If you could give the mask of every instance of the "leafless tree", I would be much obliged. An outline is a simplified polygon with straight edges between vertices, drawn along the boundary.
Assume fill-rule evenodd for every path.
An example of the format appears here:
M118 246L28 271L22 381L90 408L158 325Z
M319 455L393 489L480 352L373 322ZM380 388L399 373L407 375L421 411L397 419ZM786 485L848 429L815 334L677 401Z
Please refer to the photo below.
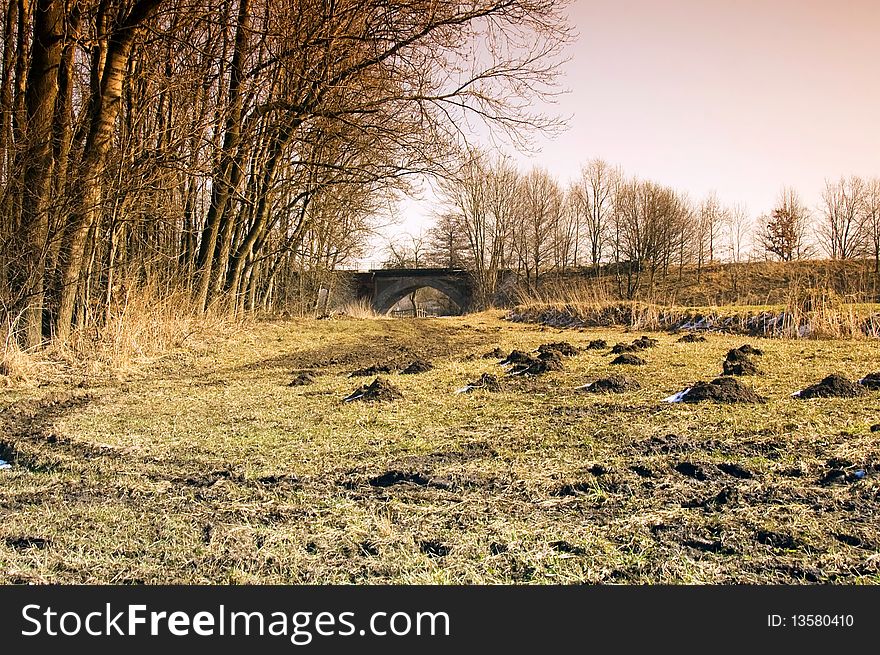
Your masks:
M577 219L577 235L585 234L590 264L597 270L608 246L609 232L609 225L614 211L613 204L615 186L620 173L601 159L594 159L582 168L580 176L571 186L568 193L570 209ZM577 250L575 250L575 259L577 259Z
M477 303L484 305L490 304L496 292L501 269L508 264L508 257L516 216L517 191L521 176L509 160L502 158L492 158L483 152L472 150L467 152L458 170L440 181L440 195L445 211L452 216L467 240L467 259L471 267L477 290Z
M720 203L716 194L712 191L700 204L697 219L695 238L696 238L696 245L697 275L699 279L704 263L714 263L716 254L716 248L723 226L727 219L727 211Z
M424 235L405 234L396 236L388 241L385 249L386 253L385 267L390 268L423 268L426 263L426 240Z
M468 255L469 244L465 228L461 216L447 209L436 216L434 224L427 232L427 259L430 263L439 267L450 268L468 268L470 264L470 259Z
M516 191L516 219L513 224L512 237L512 248L527 286L535 287L541 275L555 265L554 248L558 243L556 239L560 220L563 213L563 198L561 189L555 179L545 170L535 168L521 178Z
M866 241L869 252L873 259L875 272L880 272L880 178L872 178L865 183L865 200L863 204L863 211L862 222L864 231L866 235Z
M427 245L424 235L416 235L407 234L391 239L386 247L387 258L384 265L388 268L423 268L425 264ZM408 297L414 313L418 311L417 297L418 287L409 293Z
M690 216L688 204L684 198L669 188L650 181L640 181L635 179L620 184L614 201L621 264L626 266L626 295L630 298L634 297L643 280L643 275L647 272L649 293L658 275L666 275L674 255L682 250L681 245L685 237Z
M736 264L744 262L748 254L749 245L748 241L753 229L753 221L745 205L741 204L736 204L726 212L725 218L724 233L726 240L727 259Z
M821 215L822 220L818 230L819 241L826 252L832 259L851 259L864 254L866 229L864 205L866 200L866 189L864 181L860 177L853 176L848 178L842 178L835 182L826 180L825 187L822 194Z

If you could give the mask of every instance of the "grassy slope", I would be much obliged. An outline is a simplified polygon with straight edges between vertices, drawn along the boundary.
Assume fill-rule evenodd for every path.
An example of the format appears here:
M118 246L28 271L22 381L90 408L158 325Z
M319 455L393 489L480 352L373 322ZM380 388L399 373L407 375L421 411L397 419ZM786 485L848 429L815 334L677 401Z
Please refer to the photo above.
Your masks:
M862 260L839 261L825 260L804 260L788 262L745 262L737 264L706 264L698 274L695 266L686 266L680 279L678 269L670 270L668 277L658 277L653 289L648 289L645 279L640 297L649 298L659 303L683 306L766 305L778 305L787 303L793 290L800 292L813 288L830 289L850 301L877 299L879 276L874 271L873 262ZM603 279L609 290L615 289L613 275Z
M562 339L581 346L590 339L629 340L639 335L615 330L564 332L502 322L495 313L446 320L264 322L247 335L123 383L1 391L3 442L17 450L19 467L0 473L0 582L427 582L800 582L806 580L880 583L880 534L876 522L880 484L880 437L868 427L880 421L880 393L854 399L795 401L788 394L835 370L852 378L880 369L880 347L872 341L753 341L768 351L759 364L766 374L747 381L770 400L759 406L665 405L659 400L693 382L717 375L726 349L742 344L743 337L710 336L707 344L678 344L674 336L659 334L661 345L645 354L649 365L626 372L642 382L643 390L614 397L581 394L573 387L615 370L606 351L589 351L567 362L567 372L511 381L504 392L455 395L451 391L485 371L498 371L492 360L465 358L498 345L507 350ZM406 398L389 404L340 403L363 380L346 378L351 369L378 361L404 365L415 355L434 360L435 371L417 376L388 375ZM392 469L415 471L453 484L451 489L405 485L375 489L367 480ZM816 483L834 456L870 468L866 480L825 488ZM293 369L319 367L323 373L312 386L287 387ZM671 469L682 460L702 464L709 478L698 482ZM713 464L735 461L755 474L745 481L725 474ZM451 548L445 558L426 555L419 544L433 540ZM696 506L726 487L733 496L725 505ZM54 404L20 401L56 392ZM657 477L639 477L630 466L650 468ZM579 487L573 495L557 495L565 483ZM603 476L589 472L596 463L609 470Z

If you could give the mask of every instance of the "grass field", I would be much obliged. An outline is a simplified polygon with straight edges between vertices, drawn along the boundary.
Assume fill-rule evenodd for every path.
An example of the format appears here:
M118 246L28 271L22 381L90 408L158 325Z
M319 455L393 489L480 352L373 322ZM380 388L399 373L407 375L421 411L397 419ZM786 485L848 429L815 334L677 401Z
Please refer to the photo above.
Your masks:
M506 351L564 339L577 347L599 337L611 344L640 336L620 330L556 330L502 321L498 312L448 319L265 322L202 348L183 349L120 375L81 375L48 368L30 383L0 386L0 456L14 465L0 472L0 583L731 583L880 583L880 431L880 392L847 399L794 400L789 394L835 371L853 379L880 369L880 346L874 340L766 340L710 334L706 343L678 343L678 335L658 333L659 346L643 352L646 366L611 367L609 350L588 350L565 360L565 371L506 379L500 392L453 393L484 372L502 373L495 360L480 357L497 346ZM666 404L661 399L695 382L716 377L727 349L749 342L766 351L757 361L763 374L742 379L768 400L762 404ZM374 378L348 378L353 369L381 362L401 369L416 357L432 360L435 369L418 375L386 374L404 398L384 403L341 402L357 386ZM642 389L621 394L589 394L574 388L624 367ZM318 375L311 385L288 387L295 373L307 369ZM379 487L394 479L394 470L413 480ZM847 476L828 480L834 468Z

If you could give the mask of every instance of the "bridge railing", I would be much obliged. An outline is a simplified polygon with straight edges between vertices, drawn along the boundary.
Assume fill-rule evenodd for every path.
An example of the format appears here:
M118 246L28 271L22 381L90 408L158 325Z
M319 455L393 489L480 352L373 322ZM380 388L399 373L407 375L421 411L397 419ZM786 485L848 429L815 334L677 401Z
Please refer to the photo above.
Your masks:
M334 270L338 272L349 272L366 273L375 272L390 275L398 274L403 275L407 274L420 275L451 274L461 274L467 272L463 269L454 268L434 267L403 268L386 266L381 262L366 262L356 265L347 265L337 266Z
M413 309L409 309L391 310L390 315L394 318L422 318L440 316L439 311L435 309L429 310L422 308L418 308L414 311Z
M367 261L361 262L336 266L334 270L338 271L353 272L368 272L385 268L384 262L378 261Z

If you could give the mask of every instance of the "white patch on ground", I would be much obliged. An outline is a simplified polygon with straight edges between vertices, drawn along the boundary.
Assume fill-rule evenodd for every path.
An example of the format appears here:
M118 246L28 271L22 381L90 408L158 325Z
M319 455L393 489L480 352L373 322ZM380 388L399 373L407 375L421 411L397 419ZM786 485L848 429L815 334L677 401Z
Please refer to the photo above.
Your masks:
M689 387L664 399L663 398L662 402L671 403L678 403L683 402L684 398L692 388Z
M12 468L12 465L7 462L4 460L0 460L0 470L7 470Z

